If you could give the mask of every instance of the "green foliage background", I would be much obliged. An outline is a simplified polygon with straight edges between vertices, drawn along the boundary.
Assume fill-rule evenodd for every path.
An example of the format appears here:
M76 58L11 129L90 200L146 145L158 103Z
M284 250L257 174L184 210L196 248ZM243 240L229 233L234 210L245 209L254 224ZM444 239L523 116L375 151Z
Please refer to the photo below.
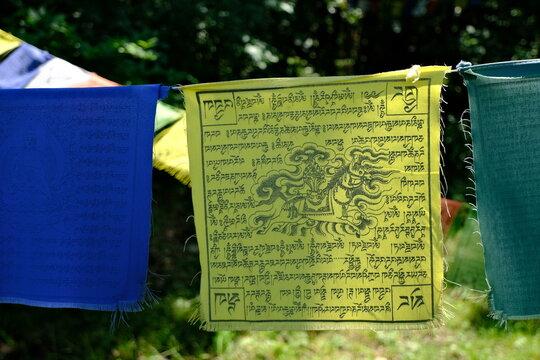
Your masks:
M1 0L0 5L0 27L30 43L68 61L122 84L141 84L145 83L182 84L262 77L343 75L373 73L407 68L413 65L454 65L463 60L479 63L539 57L540 33L537 22L540 11L540 1L454 0L243 0ZM351 339L349 334L327 335L280 333L256 335L201 332L186 322L199 287L197 250L193 227L190 190L165 174L155 171L154 177L153 238L151 244L149 285L161 299L160 304L140 314L133 314L112 333L108 332L111 314L76 310L43 309L12 305L0 305L0 359L54 359L207 358L219 355L225 358L251 358L232 350L228 344L268 345L270 354L259 354L260 348L251 351L254 358L280 358L282 354L303 358L324 358L324 346L313 348L316 338L341 350ZM465 197L468 175L463 161L469 155L459 121L467 105L466 91L458 74L449 74L444 95L444 159L449 199L474 201ZM370 359L381 355L372 349L382 346L388 351L383 356L406 358L408 353L399 351L406 340L399 335L363 336L361 340L374 346L354 348L350 351L364 351ZM485 307L466 308L455 329L478 337L484 326ZM524 343L538 344L538 338L530 328L518 329L525 337ZM457 347L451 358L476 358L473 353ZM504 331L494 330L493 340L504 343ZM182 106L178 95L168 101ZM461 297L456 297L457 306L464 306Z
M122 84L162 83L169 84L184 84L261 77L365 74L407 68L414 64L427 65L456 65L461 59L477 63L534 58L539 57L540 35L536 22L540 12L540 3L536 1L454 0L202 0L100 0L84 1L62 0L4 0L0 3L1 27L24 40L71 62ZM463 136L457 123L467 106L466 94L458 75L450 75L445 96L446 149L445 162L449 185L449 197L464 201L465 187Z

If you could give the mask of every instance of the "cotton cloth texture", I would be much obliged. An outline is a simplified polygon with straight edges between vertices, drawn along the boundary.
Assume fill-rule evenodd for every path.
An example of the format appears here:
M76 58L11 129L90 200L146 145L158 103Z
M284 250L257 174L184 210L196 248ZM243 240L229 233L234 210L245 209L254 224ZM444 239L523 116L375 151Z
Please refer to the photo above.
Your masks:
M416 67L407 70L364 76L250 80L185 86L190 176L192 181L195 222L202 270L200 320L203 328L210 331L235 330L424 329L438 326L442 316L441 292L443 275L442 256L441 204L439 186L439 106L441 86L446 67Z
M4 31L0 29L0 58L6 53L16 48L20 45L22 41L16 37L11 34Z
M153 127L157 100L167 95L168 88L157 85L72 89L34 89L0 90L0 248L0 302L49 307L69 307L96 310L121 311L138 311L144 303L147 292L146 282L150 228Z
M163 170L173 176L184 184L190 185L189 168L188 146L186 130L186 120L185 111L176 109L171 114L175 116L181 111L181 118L170 125L156 135L154 139L154 155L153 164L156 169Z
M540 190L538 184L540 174L540 60L523 60L472 66L462 62L458 68L464 78L468 91L470 104L478 218L484 251L486 276L490 287L490 304L493 317L503 320L540 318Z
M37 74L24 88L52 88L73 87L77 84L87 82L91 77L91 73L60 58L55 57L41 66Z
M70 87L103 87L117 86L121 85L117 83L104 78L95 73L90 73L90 77L86 80L82 82L74 84L74 85Z
M39 67L53 58L53 56L47 52L39 49L27 43L24 42L6 57L0 64L0 89L13 89L25 87L39 72Z

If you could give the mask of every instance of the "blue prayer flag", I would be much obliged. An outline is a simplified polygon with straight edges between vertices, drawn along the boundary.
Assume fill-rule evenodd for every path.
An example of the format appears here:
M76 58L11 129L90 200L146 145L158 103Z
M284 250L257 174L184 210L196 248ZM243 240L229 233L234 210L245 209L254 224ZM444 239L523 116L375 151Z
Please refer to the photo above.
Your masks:
M0 227L0 302L49 307L72 307L96 310L139 311L147 293L146 282L150 229L152 148L156 102L167 94L169 88L156 85L105 88L0 90Z
M25 87L37 74L40 66L53 58L53 56L47 52L39 49L27 43L23 42L19 47L10 54L5 60L0 63L0 89L21 88Z

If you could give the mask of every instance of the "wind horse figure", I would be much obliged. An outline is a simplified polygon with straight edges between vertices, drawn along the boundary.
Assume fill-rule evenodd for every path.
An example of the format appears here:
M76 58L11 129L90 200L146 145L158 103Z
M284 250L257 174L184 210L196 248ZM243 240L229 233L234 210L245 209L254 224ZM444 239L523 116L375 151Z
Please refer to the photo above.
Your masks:
M309 229L313 234L354 235L358 237L365 234L376 225L376 216L382 208L384 188L392 179L392 174L398 171L385 169L378 164L389 161L386 153L376 153L372 149L355 147L348 148L344 154L335 155L333 150L309 143L295 149L284 159L288 169L274 170L259 179L253 190L258 206L264 208L251 217L250 222L253 229L259 234L265 234L271 231L294 236L298 234L306 235Z

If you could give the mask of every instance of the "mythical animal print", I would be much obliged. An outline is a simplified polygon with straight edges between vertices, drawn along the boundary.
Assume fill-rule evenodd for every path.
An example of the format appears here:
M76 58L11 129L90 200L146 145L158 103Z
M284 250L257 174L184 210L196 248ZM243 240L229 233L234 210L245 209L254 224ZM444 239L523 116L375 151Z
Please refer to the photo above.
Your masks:
M376 165L389 159L386 153L377 153L370 149L351 147L343 154L335 155L333 150L309 143L296 149L284 160L291 170L287 169L272 171L258 181L254 188L254 198L264 210L258 211L251 219L251 225L257 233L264 234L270 231L293 235L306 235L308 231L320 234L353 235L360 237L376 225L376 216L382 207L384 186L389 183L394 172Z

